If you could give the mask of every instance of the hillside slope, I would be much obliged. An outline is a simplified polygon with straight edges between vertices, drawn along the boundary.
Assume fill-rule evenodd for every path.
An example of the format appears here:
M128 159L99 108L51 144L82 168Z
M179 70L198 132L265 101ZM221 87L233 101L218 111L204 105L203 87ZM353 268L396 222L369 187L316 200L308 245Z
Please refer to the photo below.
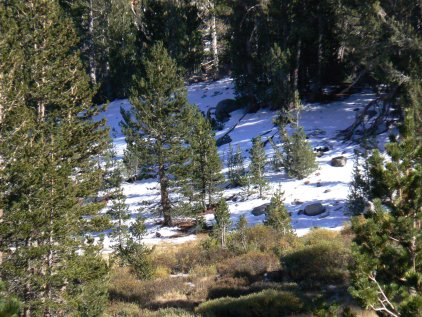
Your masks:
M304 126L305 131L313 147L326 147L330 149L317 159L320 168L302 181L289 178L282 172L272 172L269 163L266 176L270 183L265 199L258 199L256 195L244 200L241 196L242 189L225 189L224 198L235 198L228 201L233 225L237 222L240 215L245 215L250 225L262 223L265 216L253 216L251 212L253 208L269 202L272 192L280 187L285 193L285 204L291 214L293 227L298 235L303 235L314 227L322 227L335 230L340 229L348 218L345 206L353 164L353 151L356 145L344 143L336 138L338 131L347 127L353 122L358 111L375 97L371 91L363 91L344 100L326 104L305 104L300 116L300 125ZM196 237L192 234L182 234L178 227L162 229L158 223L159 218L148 210L148 206L152 206L159 201L159 186L154 178L133 183L124 183L123 188L134 220L140 206L144 207L143 215L146 219L148 234L144 241L151 244L168 241L179 243ZM277 112L262 109L256 113L246 114L241 110L234 111L222 130L216 132L216 138L220 137L236 125L230 135L234 146L240 145L247 165L249 164L249 156L248 152L252 145L252 138L261 134L264 141L278 131L272 122ZM195 84L188 87L188 97L190 102L197 105L204 112L213 107L221 100L234 97L234 89L232 80L228 78L216 82ZM119 126L120 117L120 107L130 108L129 100L117 100L109 104L108 109L101 116L107 119L118 156L122 157L125 146L125 140ZM306 216L300 212L307 204L318 202L326 207L326 212L317 216ZM349 159L344 167L333 167L329 164L332 158L342 155ZM229 144L219 147L219 154L224 163ZM273 151L268 143L265 150L269 159ZM213 222L213 215L206 215L207 221ZM385 135L379 138L381 146L385 139ZM277 134L273 140L279 143ZM106 240L106 246L110 243Z

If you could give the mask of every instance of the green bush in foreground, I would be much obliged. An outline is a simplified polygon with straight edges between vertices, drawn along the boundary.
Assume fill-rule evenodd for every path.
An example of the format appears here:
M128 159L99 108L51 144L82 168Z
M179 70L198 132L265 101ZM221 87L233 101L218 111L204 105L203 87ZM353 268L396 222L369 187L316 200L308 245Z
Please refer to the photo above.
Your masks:
M296 282L307 288L312 288L318 286L330 284L342 284L346 282L348 278L348 272L347 268L351 258L350 251L342 242L338 241L327 242L322 240L320 243L306 245L302 248L294 251L283 258L284 267L286 272L291 279Z
M196 308L196 313L200 314L205 317L236 317L240 316L245 317L253 317L260 316L275 317L288 316L292 314L301 312L303 307L301 300L291 293L282 292L270 289L238 298L233 298L227 297L213 300L203 303Z

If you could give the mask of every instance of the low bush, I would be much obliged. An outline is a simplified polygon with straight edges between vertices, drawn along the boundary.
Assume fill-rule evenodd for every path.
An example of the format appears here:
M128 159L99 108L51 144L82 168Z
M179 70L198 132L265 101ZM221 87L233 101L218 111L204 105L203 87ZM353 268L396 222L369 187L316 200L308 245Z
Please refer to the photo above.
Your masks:
M244 278L234 277L224 277L216 280L214 284L209 288L208 292L207 299L214 299L222 297L241 297L239 296L250 294L251 292L249 288L250 283L248 279Z
M280 265L279 260L276 255L272 253L255 252L251 252L246 254L224 260L217 265L217 271L220 275L224 276L239 277L245 277L251 280L257 279L257 277L261 277L264 273L275 271L280 269Z
M314 229L313 229L307 234L301 238L303 245L308 245L308 246L312 245L319 244L324 241L325 242L330 242L338 240L341 240L339 233L336 231L326 229L316 228Z
M159 279L143 281L139 280L126 268L115 268L111 278L109 292L111 300L138 304L143 307L149 307L156 302L156 299L165 296L165 295L174 291L181 294L185 294L190 291L190 287L187 285L188 279L184 277L171 277Z
M303 247L290 253L282 258L283 266L288 277L305 288L313 288L319 286L331 284L341 284L346 283L348 276L348 265L351 259L350 254L350 249L339 239L334 238L333 240L329 241L323 239L319 241L308 236Z
M292 314L301 312L303 308L303 304L299 298L290 293L273 290L266 290L261 292L235 298L228 297L211 300L201 304L196 308L195 312L200 314L205 317L236 317L240 316L245 317L256 317L260 316L275 317L288 316Z
M108 307L106 311L106 316L113 317L135 317L140 316L141 310L138 305L130 303L118 302L111 302Z
M249 228L246 233L247 240L249 244L249 248L253 250L262 251L260 252L273 251L278 249L280 236L277 233L273 228L263 225L257 225L257 226Z
M194 317L196 316L189 312L182 309L174 308L167 308L163 309L160 309L156 311L145 309L140 310L133 314L129 315L125 315L126 311L120 312L123 314L111 315L105 315L108 317L141 317Z

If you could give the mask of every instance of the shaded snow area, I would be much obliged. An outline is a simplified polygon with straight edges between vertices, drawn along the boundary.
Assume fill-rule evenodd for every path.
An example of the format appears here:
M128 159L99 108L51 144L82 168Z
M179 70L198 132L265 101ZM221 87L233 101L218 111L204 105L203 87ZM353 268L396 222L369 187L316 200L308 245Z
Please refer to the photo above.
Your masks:
M253 195L246 200L240 199L229 199L234 196L241 196L242 189L225 189L224 195L228 200L233 226L237 223L239 216L245 215L250 226L264 222L265 216L253 216L251 212L253 208L269 202L273 192L279 188L284 192L286 206L291 215L293 227L298 235L303 235L314 227L322 227L338 231L348 219L345 207L352 172L354 144L346 143L336 139L337 132L352 124L358 111L376 97L369 91L364 91L343 100L326 104L305 104L300 116L300 123L304 128L313 147L326 147L330 149L317 159L319 168L305 179L299 180L288 178L284 172L273 172L269 163L266 175L271 187L266 193L265 199L260 199ZM140 207L144 207L143 215L146 219L148 233L144 240L148 244L154 244L165 241L173 243L179 243L195 239L195 235L182 232L179 227L163 228L158 224L160 217L148 210L148 206L152 206L159 202L159 186L156 180L150 179L132 183L123 183L123 189L134 220ZM229 121L225 122L223 130L216 132L216 138L220 137L236 125L230 136L234 147L240 144L247 167L249 163L249 151L252 145L252 138L261 134L263 141L276 133L277 129L272 122L278 113L264 109L256 113L246 114L240 122L245 110L232 111ZM231 79L227 78L213 83L201 83L188 86L188 97L190 102L197 105L205 113L223 99L234 98L234 86ZM121 118L119 107L130 108L129 100L117 100L110 103L106 112L100 116L106 118L109 125L118 157L122 157L125 146L125 140L119 126ZM326 212L317 216L307 216L300 212L307 204L319 202L326 207ZM331 158L342 155L348 159L345 167L332 167L330 164ZM229 144L217 148L224 165ZM274 151L267 141L266 150L269 159ZM207 222L213 222L215 217L211 214L206 216ZM280 140L276 134L274 140L277 144ZM106 237L105 245L109 245L109 241ZM225 166L224 173L228 172Z

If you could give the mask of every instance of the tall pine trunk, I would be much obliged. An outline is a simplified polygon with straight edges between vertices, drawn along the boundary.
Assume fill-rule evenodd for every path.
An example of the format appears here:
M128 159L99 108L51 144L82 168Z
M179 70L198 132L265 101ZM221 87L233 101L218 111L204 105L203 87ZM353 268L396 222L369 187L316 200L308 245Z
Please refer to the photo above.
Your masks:
M315 97L319 95L321 90L322 84L322 74L323 52L323 21L321 3L319 3L318 6L318 47L317 60L318 64L317 73L317 77L316 82L313 88L313 93Z
M88 32L88 46L89 54L88 52L89 66L89 74L92 85L96 85L97 81L96 75L95 56L94 34L94 23L93 4L93 0L89 0L89 11Z
M216 17L214 11L211 18L211 28L212 48L214 64L214 69L217 74L218 72L219 66L218 47L217 29L216 24Z
M160 186L161 204L164 221L163 225L166 226L172 226L171 207L171 205L168 192L169 182L168 178L166 174L165 165L163 161L162 154L159 160L158 173Z
M300 38L297 43L297 47L295 59L295 67L293 71L292 82L292 91L294 95L297 91L298 92L299 81L300 63L301 53L302 41ZM292 103L291 101L290 107L294 107L295 105L295 101L294 99Z

